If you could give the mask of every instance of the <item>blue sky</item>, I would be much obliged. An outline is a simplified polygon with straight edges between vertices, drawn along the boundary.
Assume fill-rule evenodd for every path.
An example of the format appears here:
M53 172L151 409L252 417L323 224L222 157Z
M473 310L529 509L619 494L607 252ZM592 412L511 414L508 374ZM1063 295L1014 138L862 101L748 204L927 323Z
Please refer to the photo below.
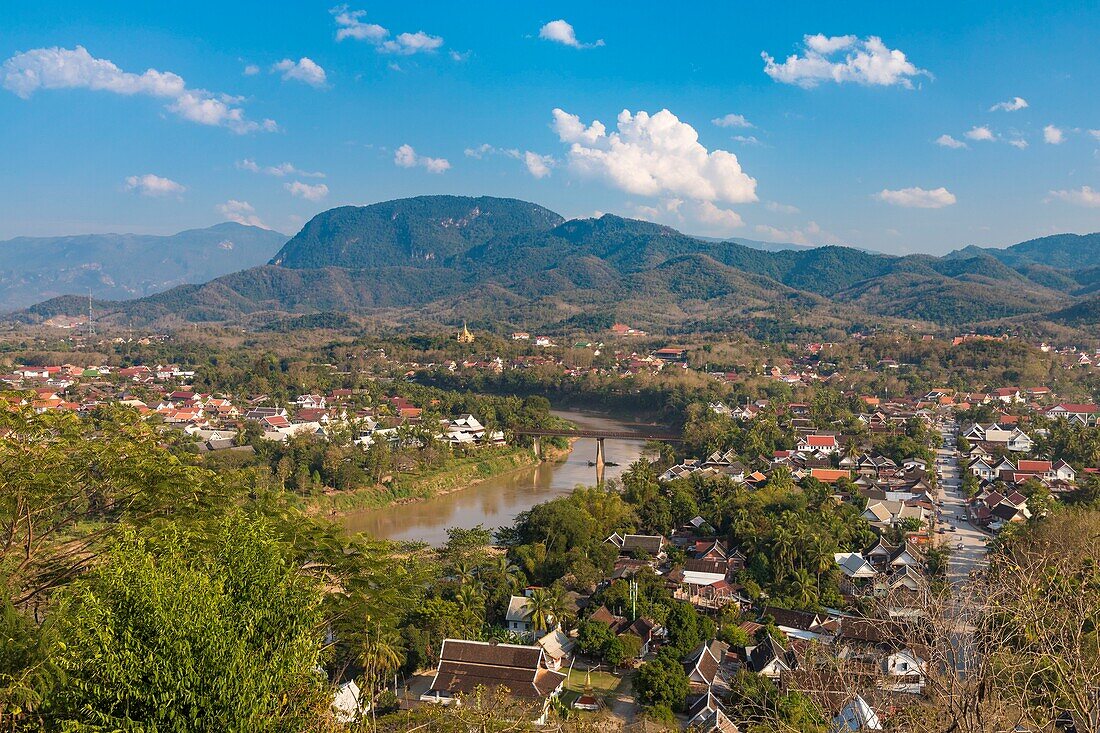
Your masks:
M778 12L759 3L531 3L305 3L52 3L4 4L0 21L0 237L110 231L167 233L235 218L291 233L324 208L429 193L483 194L526 198L573 218L607 211L661 221L690 233L812 243L838 242L889 252L944 252L967 244L1002 245L1055 232L1100 230L1100 5L1093 3L793 3Z

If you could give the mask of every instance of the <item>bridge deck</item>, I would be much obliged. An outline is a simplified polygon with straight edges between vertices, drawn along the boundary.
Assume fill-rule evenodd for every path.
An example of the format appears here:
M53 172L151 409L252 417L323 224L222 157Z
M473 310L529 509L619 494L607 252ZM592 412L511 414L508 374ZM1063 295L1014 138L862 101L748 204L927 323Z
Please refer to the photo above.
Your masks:
M683 442L682 436L672 433L631 431L597 430L587 429L575 430L533 429L519 429L512 431L518 435L526 435L536 437L562 437L608 439L650 440L668 442Z

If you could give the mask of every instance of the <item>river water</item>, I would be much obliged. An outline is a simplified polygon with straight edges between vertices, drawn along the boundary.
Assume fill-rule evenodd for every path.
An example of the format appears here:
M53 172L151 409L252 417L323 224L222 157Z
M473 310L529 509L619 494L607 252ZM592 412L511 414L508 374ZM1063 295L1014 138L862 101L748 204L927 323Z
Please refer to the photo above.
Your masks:
M471 528L481 524L490 529L511 524L517 514L547 500L569 493L578 485L595 484L595 467L588 464L595 459L596 443L590 439L582 439L575 442L571 453L563 461L547 462L491 478L467 488L420 502L360 511L344 516L340 521L349 531L366 533L378 538L421 541L437 546L446 541L446 530L451 527ZM643 424L624 418L580 410L553 410L554 414L566 419L583 429L618 430L642 429ZM605 467L605 480L617 477L643 453L643 440L605 440L605 460L619 465Z

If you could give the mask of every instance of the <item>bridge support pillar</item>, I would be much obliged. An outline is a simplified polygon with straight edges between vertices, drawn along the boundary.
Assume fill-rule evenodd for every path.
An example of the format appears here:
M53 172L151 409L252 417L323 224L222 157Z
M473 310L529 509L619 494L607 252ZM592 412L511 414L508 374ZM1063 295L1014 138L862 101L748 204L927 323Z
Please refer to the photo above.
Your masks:
M533 448L535 459L542 460L541 441L541 436L533 436Z
M595 462L597 485L602 485L603 481L605 465L604 442L604 438L596 438L597 448Z

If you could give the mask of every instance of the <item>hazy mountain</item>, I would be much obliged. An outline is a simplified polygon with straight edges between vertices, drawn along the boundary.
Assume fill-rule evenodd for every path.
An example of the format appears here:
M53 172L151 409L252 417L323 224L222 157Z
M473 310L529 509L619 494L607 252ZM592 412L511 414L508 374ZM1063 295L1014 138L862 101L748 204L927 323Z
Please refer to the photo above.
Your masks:
M978 254L986 254L1012 267L1020 267L1030 265L1040 265L1065 270L1077 270L1100 266L1100 232L1082 235L1074 234L1061 234L1048 236L1019 243L1003 249L995 248L983 248L972 245L948 254L946 258L972 257Z
M122 234L81 235L58 237L22 237L0 242L0 310L12 310L62 294L91 294L95 298L119 300L153 294L184 283L200 283L266 262L286 241L286 236L273 231L232 223L223 223L209 228L184 231L170 236Z
M319 214L266 265L230 274L200 285L187 285L135 301L103 305L104 316L148 321L262 321L302 314L341 313L378 316L393 322L480 320L534 328L614 317L650 328L729 328L764 322L828 324L887 317L958 325L1062 309L1076 302L1071 293L1087 287L1086 281L1045 265L1029 264L1014 269L988 250L971 249L946 258L921 255L899 257L836 246L766 251L729 240L702 240L661 225L611 215L567 221L543 207L508 199L430 196L359 207L342 207ZM28 310L25 317L34 319L69 311L74 302L60 298Z

